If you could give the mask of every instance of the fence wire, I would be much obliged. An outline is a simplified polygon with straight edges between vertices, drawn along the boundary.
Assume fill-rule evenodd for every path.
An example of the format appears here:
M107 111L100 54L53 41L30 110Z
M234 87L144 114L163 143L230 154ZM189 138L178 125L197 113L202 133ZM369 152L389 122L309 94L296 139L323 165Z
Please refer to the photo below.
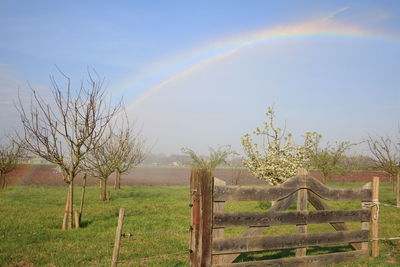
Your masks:
M158 259L168 258L169 257L182 255L191 253L190 252L190 248L185 250L176 252L157 255L151 256L150 257L134 258L131 260L120 260L117 262L122 264L125 263L139 262L142 263L152 261ZM190 230L190 226L188 229L171 229L163 231L153 231L139 232L135 232L131 233L131 232L121 234L121 237L125 237L128 242L131 237L141 236L152 235L158 235L168 233L185 233L189 234L191 229Z
M385 206L385 207L389 207L400 208L400 207L399 207L395 205L384 203L380 203L379 201L378 205Z
M376 206L377 208L375 215L374 215L376 219L379 215L381 205L382 206L389 207L400 208L400 207L399 207L395 205L384 203L377 201L373 201L369 202L364 202L362 203L362 207L367 208L371 208Z
M169 257L181 255L188 254L190 253L191 249L187 249L187 250L164 254L157 255L148 257L136 258L137 259L118 261L118 263L146 262ZM167 233L190 233L191 229L180 229L174 230L158 231L136 232L131 233L131 232L121 234L121 237L124 237L130 239L131 237L149 235L157 235ZM378 216L380 210L380 206L399 208L398 206L386 203L382 203L378 201L373 201L371 202L364 202L363 207L367 208L371 208L375 206L377 207L377 210L375 216ZM370 239L370 241L379 241L396 240L400 240L400 237L390 237L386 238L378 238ZM107 266L110 264L101 264L97 265L91 265L94 267L98 267Z
M131 232L126 233L122 233L121 236L124 237L128 237L128 238L136 236L150 235L154 235L166 233L185 233L183 232L189 233L190 231L190 229L184 229L186 230L180 229L178 230L172 230L160 231L142 232L137 232L129 233Z

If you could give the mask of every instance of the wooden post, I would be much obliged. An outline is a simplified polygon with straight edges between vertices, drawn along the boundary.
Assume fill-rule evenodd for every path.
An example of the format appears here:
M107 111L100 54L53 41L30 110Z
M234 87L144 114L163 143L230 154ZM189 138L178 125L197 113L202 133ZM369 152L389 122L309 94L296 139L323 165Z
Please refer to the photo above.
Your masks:
M78 229L80 226L79 218L80 216L78 211L74 211L75 228Z
M79 214L79 223L80 223L82 219L83 209L85 197L85 193L87 177L87 175L85 172L83 179L82 190L80 203Z
M225 202L214 202L213 205L213 213L217 213L217 212L221 213L225 211L224 210ZM224 228L220 228L222 229L214 229L213 232L213 239L220 239L224 238ZM212 264L220 264L224 263L224 257L220 255L215 255L213 256L212 257ZM214 178L214 186L226 186L226 182L215 177Z
M116 230L115 240L111 266L114 267L116 267L118 263L118 259L120 248L121 238L123 225L123 221L125 209L124 208L120 208L119 211L119 215L118 222Z
M307 196L307 189L301 189L298 191L297 208L298 211L302 211L307 210L308 199ZM296 249L296 257L301 257L306 256L306 253L307 249L305 248L300 248ZM307 233L307 225L298 225L297 228L297 232L300 233ZM305 176L309 175L307 170L303 168L299 168L297 171L297 175L301 176Z
M198 169L193 169L191 172L190 186L191 202L192 207L191 214L191 229L190 248L191 252L190 257L190 267L196 267L211 266L212 260L212 236L213 214L213 190L214 180L210 170Z
M361 230L369 230L370 224L369 222L361 222ZM364 250L368 250L368 246L369 242L362 242L361 245L361 249ZM361 188L364 189L371 189L371 184L370 182L366 184ZM369 210L370 208L364 204L369 203L365 201L363 201L362 204L362 209L364 209Z
M378 238L378 214L379 206L378 208L379 200L379 177L373 177L372 190L372 202L377 205L373 205L371 209L371 238L373 239L371 244L372 250L372 257L376 257L379 255L379 251L378 240L374 240Z
M400 173L398 173L397 176L397 207L400 208Z
M298 192L297 209L298 211L302 211L307 210L307 202L308 204L307 195L307 189L300 189ZM306 256L306 253L307 249L305 248L300 248L296 249L296 257L302 257ZM298 225L297 228L297 232L300 233L307 233L307 225Z

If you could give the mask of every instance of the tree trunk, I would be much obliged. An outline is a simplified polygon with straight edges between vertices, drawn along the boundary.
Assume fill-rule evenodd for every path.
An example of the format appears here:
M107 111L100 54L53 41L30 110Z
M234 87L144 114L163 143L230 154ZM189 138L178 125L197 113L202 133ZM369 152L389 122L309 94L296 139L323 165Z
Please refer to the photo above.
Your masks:
M68 189L67 198L66 202L64 215L63 217L62 230L71 229L73 228L73 180L69 180L71 181L68 184Z
M66 230L67 221L68 215L69 197L69 192L68 190L67 197L65 207L63 219L62 226L62 230Z
M105 201L108 200L107 195L107 190L106 186L107 186L106 180L102 179L100 179L100 199L101 201Z
M6 181L5 174L1 173L0 176L0 188L3 190L7 189L6 188Z
M115 184L115 189L117 190L121 189L120 183L121 173L117 171L116 173Z

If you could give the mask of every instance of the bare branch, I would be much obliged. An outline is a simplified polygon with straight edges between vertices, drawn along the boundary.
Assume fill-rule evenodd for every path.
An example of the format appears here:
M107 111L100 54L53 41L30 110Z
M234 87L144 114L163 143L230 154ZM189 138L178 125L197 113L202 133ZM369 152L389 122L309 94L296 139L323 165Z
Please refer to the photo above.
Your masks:
M17 142L24 149L59 166L64 181L69 184L62 229L66 229L68 224L68 229L72 229L73 205L73 182L76 176L81 170L83 160L87 157L90 152L100 148L107 139L105 135L108 126L113 117L121 108L121 102L114 105L107 101L103 83L104 79L94 79L90 74L87 83L82 82L77 89L73 89L70 78L59 70L65 84L61 86L58 80L50 76L52 88L52 101L46 101L31 87L32 94L29 108L24 108L20 96L17 107L23 127L23 133L17 135Z
M67 179L66 182L71 182L79 171L80 163L87 153L103 144L102 138L109 123L113 117L121 108L120 104L112 105L105 101L106 97L103 87L103 80L99 79L95 80L91 75L88 80L88 86L81 85L76 91L71 88L71 82L70 78L60 71L66 85L64 90L61 89L57 80L52 75L50 78L52 86L53 103L48 103L32 88L32 98L29 112L25 110L20 97L17 108L19 112L23 126L24 133L16 137L23 148L59 166L64 173L65 171Z
M10 172L15 169L18 163L21 159L24 154L24 152L21 146L13 141L14 140L9 140L8 143L2 144L0 146L0 189L5 189L7 185L6 180L6 175Z
M370 151L373 156L376 166L388 173L391 177L395 177L399 173L400 169L400 153L399 146L388 137L381 136L377 136L373 137L374 136L369 135L367 142Z

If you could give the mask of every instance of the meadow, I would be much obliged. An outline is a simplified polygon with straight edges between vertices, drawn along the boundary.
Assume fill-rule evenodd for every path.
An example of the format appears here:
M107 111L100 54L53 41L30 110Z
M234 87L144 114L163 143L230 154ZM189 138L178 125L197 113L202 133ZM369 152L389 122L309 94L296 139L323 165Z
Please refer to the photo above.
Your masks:
M66 190L63 186L10 186L6 191L0 192L0 266L110 266L119 207L125 207L125 215L123 233L130 233L134 236L123 238L120 255L120 266L188 266L189 226L190 222L189 191L188 186L124 186L122 190L117 191L111 190L111 200L106 202L99 201L98 186L88 186L82 222L83 228L64 231L60 230ZM360 259L342 266L392 266L400 263L400 241L380 241L380 256L375 259ZM379 237L391 237L400 236L400 209L388 207L380 207ZM270 206L269 202L227 202L226 211L261 211ZM293 250L245 254L238 261L273 258L295 255ZM395 204L395 196L389 183L381 183L380 194L380 202ZM266 234L279 235L294 232L296 228L289 226L279 226L267 228ZM334 247L309 249L309 254L350 250L348 245ZM347 209L359 209L359 203L345 202L333 202L329 204L334 208ZM309 225L309 231L333 231L329 225ZM226 237L239 236L244 228L226 228ZM333 187L361 187L362 183L347 183L345 184L328 184ZM79 203L80 188L76 186L75 203ZM360 227L359 222L349 225L355 229Z

